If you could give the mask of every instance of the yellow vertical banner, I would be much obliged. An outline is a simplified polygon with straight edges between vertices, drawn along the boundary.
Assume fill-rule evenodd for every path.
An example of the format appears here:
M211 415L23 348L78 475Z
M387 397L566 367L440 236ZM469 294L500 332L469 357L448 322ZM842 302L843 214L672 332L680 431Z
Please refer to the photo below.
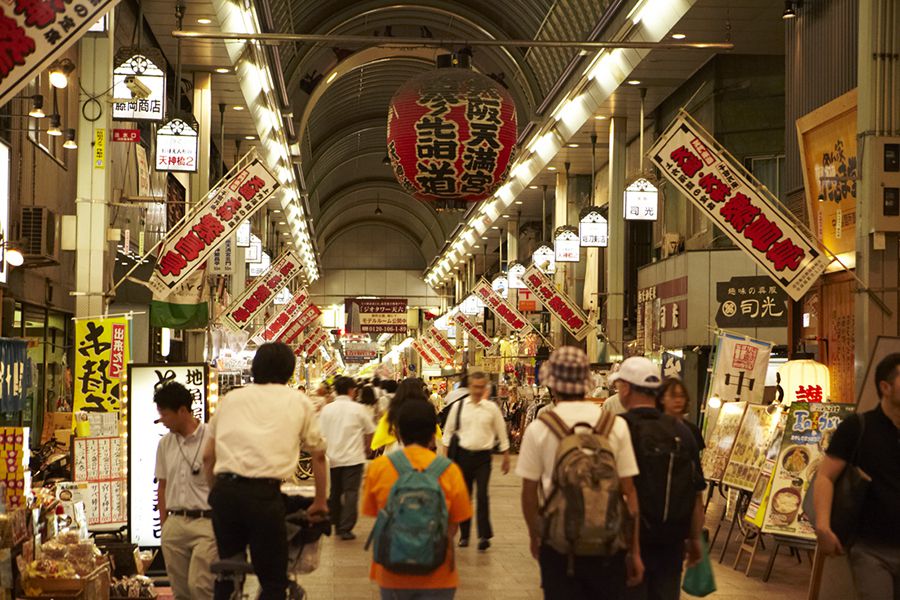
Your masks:
M120 399L123 395L121 386L125 379L130 356L128 328L128 318L108 318L86 319L76 321L75 336L76 338L73 411L111 412L120 410Z

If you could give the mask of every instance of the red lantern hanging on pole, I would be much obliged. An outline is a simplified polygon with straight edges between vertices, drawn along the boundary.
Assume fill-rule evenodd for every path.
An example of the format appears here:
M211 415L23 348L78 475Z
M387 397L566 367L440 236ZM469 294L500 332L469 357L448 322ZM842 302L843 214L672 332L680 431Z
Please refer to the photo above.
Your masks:
M415 77L402 86L394 95L389 108L387 142L389 159L397 180L408 193L423 201L436 201L445 206L458 206L467 202L476 202L490 197L505 181L514 155L517 135L517 122L515 105L509 92L495 81L470 69L467 55L444 55L438 58L438 69Z

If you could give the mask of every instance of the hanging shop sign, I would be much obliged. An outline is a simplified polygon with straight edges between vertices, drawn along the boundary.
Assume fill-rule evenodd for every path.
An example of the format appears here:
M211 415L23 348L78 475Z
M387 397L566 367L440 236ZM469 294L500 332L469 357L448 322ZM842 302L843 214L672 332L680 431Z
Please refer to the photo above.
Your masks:
M718 482L722 479L740 427L747 404L746 402L728 402L723 404L712 427L712 432L707 435L706 448L701 455L701 465L704 476L707 480Z
M288 344L292 343L302 334L305 329L321 316L321 311L317 305L309 303L303 309L293 322L284 329L276 340Z
M236 232L236 246L240 248L249 248L251 244L251 225L249 220L245 220L238 225Z
M234 238L233 236L226 239L222 245L214 251L210 262L209 273L215 275L230 275L234 273L234 255L235 247Z
M459 306L460 312L467 315L479 315L484 313L485 306L481 299L474 294L467 297Z
M456 353L456 348L438 328L433 325L426 331L429 338L435 342L445 355L452 359Z
M425 350L432 358L432 362L435 364L444 364L451 361L441 352L439 348L430 341L427 336L420 336L418 339L420 343Z
M517 309L524 314L538 311L538 305L536 295L526 288L524 289L517 290Z
M96 0L81 2L20 2L6 3L7 10L0 13L0 28L3 32L3 52L4 60L0 62L0 105L5 105L39 74L56 61L89 30L92 25L117 4L119 0Z
M778 203L753 176L739 164L730 161L727 153L705 130L682 112L663 133L650 151L650 158L668 180L685 195L771 276L795 300L800 300L824 271L829 262L821 245L791 222L778 207Z
M407 298L382 298L378 299L346 298L345 303L345 309L347 317L346 332L351 333L398 333L405 334L408 328L407 321Z
M295 355L298 357L310 358L319 347L328 339L329 333L324 329L320 327L316 327L304 338L294 351ZM348 359L347 362L357 362Z
M500 320L514 331L519 332L527 330L530 326L528 320L516 309L494 292L487 280L486 281L483 277L473 290L473 294L479 297L484 303Z
M343 352L344 357L346 362L351 363L366 363L373 359L377 358L378 353L376 344L372 342L345 342Z
M261 262L263 253L261 239L254 234L250 234L249 239L249 243L246 251L245 252L245 262L251 265Z
M271 266L271 256L266 252L261 250L260 260L249 264L248 271L248 276L251 278L255 278L259 277L268 271Z
M483 330L462 312L457 312L454 317L455 322L458 323L469 336L469 339L473 340L480 346L485 349L489 349L493 347L493 343Z
M72 443L73 470L72 468L73 484L69 489L73 491L73 500L78 497L84 504L84 515L89 529L117 529L128 524L128 512L126 496L127 479L123 465L122 439L118 435L110 436L95 436L89 437L74 437Z
M835 430L856 408L853 404L822 403L814 404L796 402L790 407L774 472L772 476L771 489L766 508L762 532L814 540L815 532L812 524L802 510L804 497L809 491L811 481L824 457L824 453Z
M532 266L526 272L523 280L528 288L547 309L553 315L558 319L574 337L580 341L584 339L591 328L588 318L584 311L567 296L555 288L552 281L536 267Z
M556 270L556 262L554 249L545 244L543 244L535 250L532 256L532 263L540 269L544 274L553 274Z
M426 72L413 78L396 91L391 100L389 111L387 146L392 168L399 183L410 194L423 201L444 200L474 202L486 199L497 191L506 178L516 148L517 126L515 103L506 88L486 76L467 68L444 68Z
M290 325L294 318L300 315L307 306L309 299L308 291L304 288L295 293L292 299L278 312L274 315L258 330L251 336L251 340L255 343L259 345L266 342L278 339L283 331Z
M581 212L579 223L579 242L581 247L608 247L608 222L597 207L588 207Z
M663 379L673 378L681 380L684 375L684 364L685 362L683 357L669 352L662 352L661 369Z
M208 200L197 208L177 227L169 231L161 248L155 270L147 286L158 296L165 297L190 274L205 262L214 249L233 233L239 222L255 214L281 185L258 158L254 158L219 182L207 196Z
M830 376L828 366L810 359L789 360L778 369L780 385L784 393L782 402L785 406L789 406L796 402L820 403L829 401L831 397Z
M563 226L556 229L554 239L554 254L556 263L567 262L578 262L580 259L580 242L577 228L567 226Z
M774 409L764 405L747 405L738 432L735 437L731 452L722 479L723 484L733 488L752 492L756 485L759 474L766 460L766 453L778 431L778 426L781 419L781 407L776 405Z
M7 413L22 411L25 406L27 391L31 384L30 379L30 363L27 352L27 344L26 340L0 338L0 411Z
M426 351L422 345L418 340L414 340L411 345L411 346L422 359L424 361L432 365L435 359Z
M80 319L75 322L75 343L74 390L73 412L85 411L92 412L111 412L119 410L122 393L121 387L126 377L126 365L130 362L129 343L129 321L124 317L114 318Z
M717 340L715 358L709 390L709 398L717 397L723 402L742 400L755 404L763 403L766 373L771 352L772 344L747 337L724 333L720 333Z
M155 465L159 441L168 431L164 424L158 423L159 415L153 399L155 391L161 386L174 382L184 385L192 396L191 412L201 423L207 420L207 401L210 383L208 366L201 364L155 364L130 365L129 372L128 407L128 521L130 525L130 542L142 547L159 547L161 542L161 529ZM190 475L199 483L203 481L204 475L200 470L202 458L189 455L184 460L195 462L191 466L198 473Z
M526 269L525 265L517 262L511 262L508 267L507 276L509 290L516 290L526 288L522 278Z
M112 130L112 141L116 142L135 143L139 143L141 140L139 129L130 129L116 128Z
M632 220L653 221L657 220L658 210L658 197L659 193L657 188L652 182L642 177L637 179L627 186L624 195L624 216L625 220Z
M237 297L225 311L222 317L227 325L237 330L243 329L248 325L269 306L277 292L302 271L302 264L299 258L294 252L289 250L280 256L272 265L264 275L258 277L248 284L241 295Z
M498 274L491 282L492 288L497 294L504 298L508 298L509 286L508 278L502 274Z
M156 171L166 171L196 173L198 164L198 155L199 141L198 126L195 120L187 121L176 116L157 128L156 141Z
M151 48L121 48L115 55L113 75L113 93L112 120L139 121L162 121L165 115L166 89L166 63L161 51Z
M715 319L718 326L724 328L749 327L783 327L787 325L787 293L768 276L733 277L725 282L716 282L716 293L719 304Z

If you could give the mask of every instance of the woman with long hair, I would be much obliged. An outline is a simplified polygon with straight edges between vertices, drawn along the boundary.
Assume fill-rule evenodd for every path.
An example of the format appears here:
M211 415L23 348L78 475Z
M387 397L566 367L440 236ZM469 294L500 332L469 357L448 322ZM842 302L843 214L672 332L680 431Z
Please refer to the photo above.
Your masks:
M660 410L666 414L671 416L684 423L693 434L701 451L705 448L705 444L702 433L698 426L694 423L684 418L685 414L688 410L690 399L689 394L686 387L680 379L674 378L667 378L661 387L657 399L657 404Z
M384 447L384 453L389 453L399 446L397 435L397 417L400 413L400 408L407 403L417 401L426 402L431 405L425 392L424 382L418 378L407 378L398 385L397 390L391 399L387 410L378 423L371 445L373 451Z

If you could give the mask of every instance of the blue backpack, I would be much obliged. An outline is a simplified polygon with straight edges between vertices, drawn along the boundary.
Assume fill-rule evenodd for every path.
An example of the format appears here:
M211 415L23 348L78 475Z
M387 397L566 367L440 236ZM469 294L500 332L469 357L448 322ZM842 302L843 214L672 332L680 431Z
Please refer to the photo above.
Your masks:
M438 479L452 463L447 457L437 456L424 471L415 471L402 449L387 455L400 476L391 489L386 506L379 513L374 527L366 545L366 549L374 543L373 561L394 573L420 575L431 573L444 563L448 549L448 536L449 514L443 489Z

